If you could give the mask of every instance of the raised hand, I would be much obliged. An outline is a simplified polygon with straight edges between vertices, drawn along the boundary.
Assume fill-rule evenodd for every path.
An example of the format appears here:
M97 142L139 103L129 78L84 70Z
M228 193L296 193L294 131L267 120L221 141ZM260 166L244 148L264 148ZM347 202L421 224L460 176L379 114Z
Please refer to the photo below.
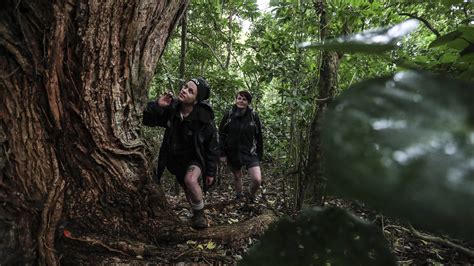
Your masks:
M173 99L173 92L169 91L168 92L164 94L158 98L157 102L160 107L166 107L170 105Z

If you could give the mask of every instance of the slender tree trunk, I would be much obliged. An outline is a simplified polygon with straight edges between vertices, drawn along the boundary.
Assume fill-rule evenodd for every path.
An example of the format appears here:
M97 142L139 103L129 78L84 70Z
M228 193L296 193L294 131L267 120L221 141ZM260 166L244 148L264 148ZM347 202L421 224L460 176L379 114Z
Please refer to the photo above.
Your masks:
M304 151L305 151L308 144L307 141L307 137L303 138L303 130L298 130L297 137L291 141L297 147L295 150L293 163L297 171L297 177L295 183L295 203L293 207L297 210L301 209L304 200L305 182L304 166L306 162L306 154L301 156ZM302 62L302 50L298 46L303 40L303 34L300 32L298 32L295 37L296 41L294 47L296 55L297 53L296 68L295 74L294 76L295 88L300 88L300 79L299 75ZM299 1L298 12L299 28L305 28L305 21L304 17L305 9L303 2ZM302 121L304 114L301 112L301 117L297 120ZM295 114L296 113L292 112L292 119ZM295 125L294 128L300 128Z
M187 45L186 47L187 29L187 16L185 12L181 20L181 38L180 57L179 76L181 80L184 80L185 76L185 68Z
M227 51L227 55L225 63L225 69L228 69L230 64L230 61L232 53L232 49L233 39L232 37L233 33L232 26L234 13L234 9L232 8L231 7L230 13L228 17L228 34Z
M165 237L167 228L177 222L166 209L163 194L152 185L148 173L149 166L144 147L137 134L147 90L157 62L176 23L187 6L188 0L170 1L44 1L40 0L22 1L7 0L0 9L0 177L0 264L21 264L30 263L52 265L58 264L55 244L60 236L69 233L59 230L65 228L73 233L88 232L124 236L140 240Z
M303 192L305 200L317 205L322 206L324 202L326 180L323 174L323 160L321 148L321 121L328 104L334 97L336 93L338 85L337 81L337 77L340 60L339 55L334 52L322 51L321 66L319 71L318 94L316 104L317 107L311 123L309 138L309 146L308 159L305 171L305 183L308 190ZM324 41L329 35L329 24L327 18L325 0L319 0L315 2L315 7L320 15L320 31L321 41ZM297 208L301 208L303 203L301 200Z
M177 86L180 89L183 84L181 83L184 82L185 76L185 71L186 53L187 47L186 47L187 25L187 17L186 10L182 17L181 22L181 40L180 55L179 76L179 80ZM178 195L180 191L180 187L179 183L177 179L175 179L174 184L174 195Z

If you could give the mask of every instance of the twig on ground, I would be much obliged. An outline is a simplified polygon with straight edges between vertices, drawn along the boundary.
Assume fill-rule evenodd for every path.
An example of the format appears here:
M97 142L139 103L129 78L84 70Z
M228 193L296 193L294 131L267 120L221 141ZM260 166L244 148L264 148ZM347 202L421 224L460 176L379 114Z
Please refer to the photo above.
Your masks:
M116 249L113 248L103 243L99 240L97 239L93 239L89 237L79 237L67 236L67 238L78 241L88 243L91 245L97 245L102 247L110 251L118 253L126 256L130 256L130 254L128 254L120 250Z
M454 243L446 239L440 237L436 237L425 233L422 233L417 230L410 224L408 224L409 228L406 228L402 226L394 225L388 225L383 228L383 229L390 228L395 228L403 231L412 233L414 236L423 240L438 244L452 248L460 252L473 258L474 258L474 251L470 249Z
M462 253L471 257L474 258L474 251L454 243L446 239L439 237L432 236L425 233L422 233L418 231L410 224L409 225L409 229L411 233L417 237L424 240L450 247L455 249Z
M177 259L186 254L191 253L194 251L192 250L194 249L190 248L181 253L176 256L176 260Z
M267 194L268 196L268 193L262 193L262 198L267 208L268 208L273 212L275 216L280 217L281 215L268 201L266 197Z

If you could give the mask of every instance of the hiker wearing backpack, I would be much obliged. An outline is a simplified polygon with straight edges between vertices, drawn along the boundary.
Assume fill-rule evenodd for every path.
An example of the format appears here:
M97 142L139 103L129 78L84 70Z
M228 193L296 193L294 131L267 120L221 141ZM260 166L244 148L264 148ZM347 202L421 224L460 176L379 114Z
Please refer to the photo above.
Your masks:
M203 190L199 184L199 177L204 176L203 187L212 185L217 170L218 150L214 114L212 108L205 100L209 98L210 88L206 80L202 78L193 78L183 86L177 98L173 98L172 92L159 97L155 102L149 102L143 113L143 124L147 126L160 126L166 128L159 154L157 175L158 183L166 167L175 176L185 192L186 198L193 210L192 225L195 229L208 228L208 221L204 212Z
M248 91L241 91L236 94L235 102L231 109L223 116L219 126L219 139L220 161L224 164L228 165L234 176L236 195L237 200L241 199L243 195L242 180L242 167L246 168L251 178L251 183L247 192L248 198L252 203L255 199L255 196L259 189L262 181L260 164L263 154L263 148L262 125L257 113L250 107L252 96Z

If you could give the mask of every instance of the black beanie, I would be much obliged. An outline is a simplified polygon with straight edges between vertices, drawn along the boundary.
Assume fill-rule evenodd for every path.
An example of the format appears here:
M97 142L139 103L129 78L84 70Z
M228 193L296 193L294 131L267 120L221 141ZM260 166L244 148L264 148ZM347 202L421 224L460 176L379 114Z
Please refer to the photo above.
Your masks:
M197 94L197 101L200 102L209 98L210 94L210 88L208 83L205 79L201 77L199 77L191 79L192 82L196 84L198 93Z

